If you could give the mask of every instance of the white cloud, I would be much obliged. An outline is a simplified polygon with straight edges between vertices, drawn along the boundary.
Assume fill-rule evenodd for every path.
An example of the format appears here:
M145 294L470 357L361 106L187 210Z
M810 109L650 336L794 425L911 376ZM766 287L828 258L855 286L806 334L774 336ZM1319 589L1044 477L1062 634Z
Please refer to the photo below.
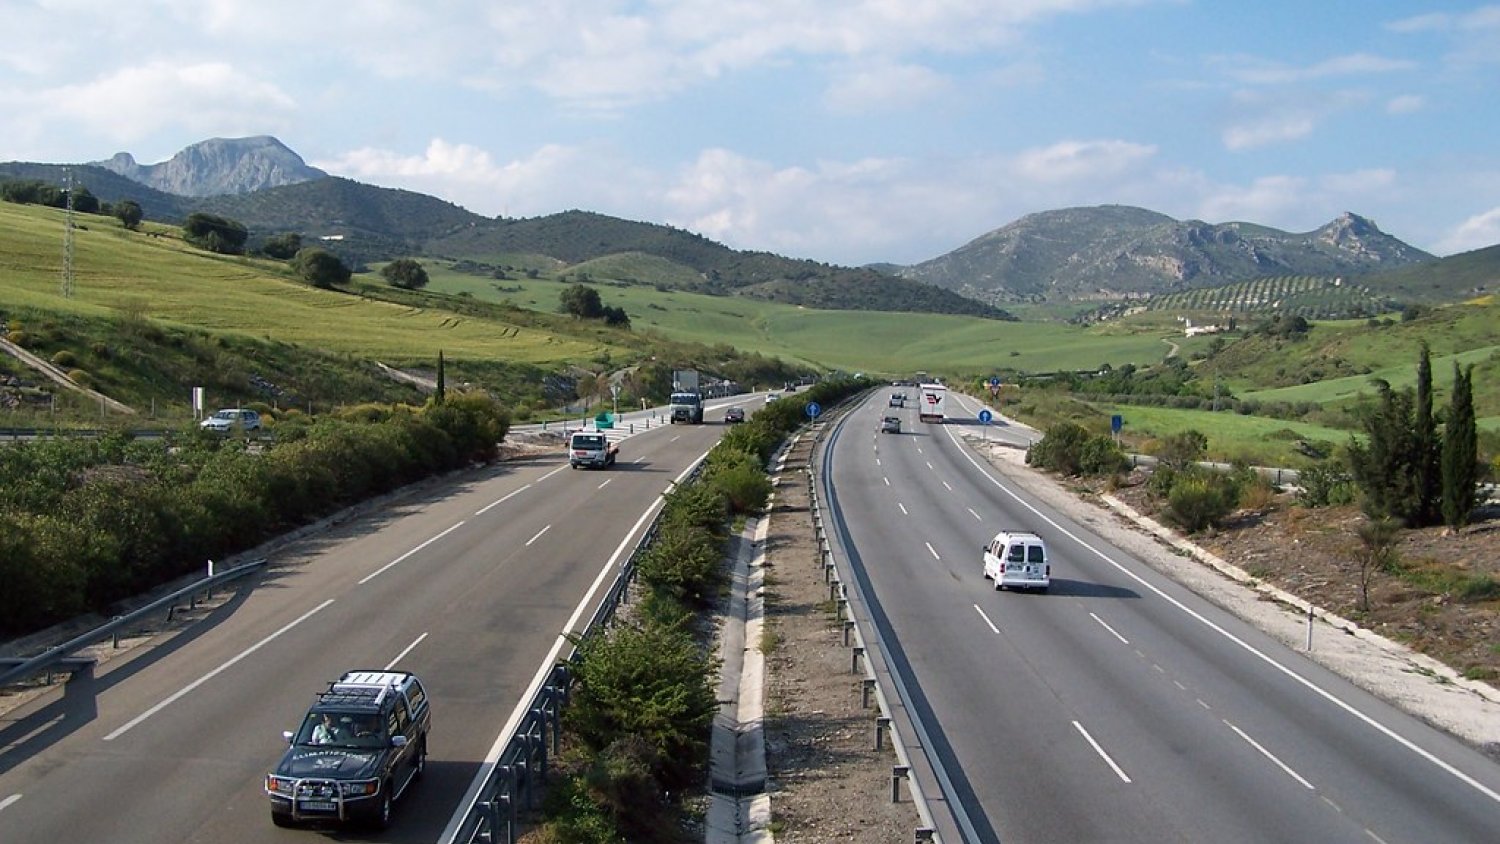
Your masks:
M1306 205L1306 180L1298 177L1284 176L1270 176L1257 179L1247 187L1229 187L1204 197L1199 203L1199 218L1212 222L1241 221L1261 222L1286 218L1292 212Z
M1277 143L1301 139L1310 135L1325 121L1336 114L1367 103L1370 95L1357 91L1342 91L1324 94L1297 94L1283 93L1269 94L1257 91L1238 92L1233 99L1233 106L1243 113L1222 131L1222 139L1226 148L1232 151L1251 149Z
M1304 112L1290 112L1278 114L1267 114L1256 119L1228 127L1222 135L1225 148L1234 151L1249 149L1275 143L1299 139L1310 135L1316 126L1316 121L1312 115Z
M182 63L160 60L141 65L122 68L88 82L37 91L31 98L31 109L86 127L91 131L121 142L139 139L166 126L178 127L190 134L266 134L286 125L296 110L295 100L273 84L264 82L222 62Z
M1500 206L1466 219L1440 241L1437 247L1440 254L1455 254L1500 244Z
M1139 167L1157 152L1156 146L1117 140L1097 141L1063 141L1044 147L1024 151L1016 158L1016 169L1019 175L1031 181L1045 183L1105 179L1117 177Z
M875 64L846 69L837 74L830 84L824 98L826 104L835 112L852 113L909 108L948 91L951 85L946 77L926 66L915 64Z
M1390 188L1396 184L1397 178L1395 171L1390 169L1376 168L1342 173L1326 174L1318 178L1317 183L1320 189L1343 198L1354 198L1379 192Z
M1399 95L1389 99L1386 104L1386 112L1393 115L1401 115L1415 113L1425 108L1426 104L1425 98L1419 95Z
M1333 77L1365 76L1417 69L1417 63L1409 60L1388 58L1365 53L1356 53L1331 58L1309 65L1297 66L1246 56L1218 57L1215 61L1230 77L1247 84L1262 85L1283 85Z

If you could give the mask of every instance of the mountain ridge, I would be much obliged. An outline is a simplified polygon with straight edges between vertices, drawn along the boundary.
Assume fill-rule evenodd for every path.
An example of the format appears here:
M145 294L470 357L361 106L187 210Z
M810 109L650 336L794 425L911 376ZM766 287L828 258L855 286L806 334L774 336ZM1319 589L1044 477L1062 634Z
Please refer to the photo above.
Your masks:
M274 137L262 135L239 138L213 138L190 145L165 162L142 166L129 152L119 152L107 160L90 163L152 188L174 195L197 198L230 194L240 194L329 177L324 171L307 165L300 156Z
M991 231L942 256L897 270L899 274L993 303L1079 301L1127 299L1279 274L1356 276L1432 261L1435 257L1382 232L1373 221L1348 211L1310 233L1293 233L1258 224L1241 222L1212 224L1197 220L1182 220L1135 206L1105 205L1038 212Z

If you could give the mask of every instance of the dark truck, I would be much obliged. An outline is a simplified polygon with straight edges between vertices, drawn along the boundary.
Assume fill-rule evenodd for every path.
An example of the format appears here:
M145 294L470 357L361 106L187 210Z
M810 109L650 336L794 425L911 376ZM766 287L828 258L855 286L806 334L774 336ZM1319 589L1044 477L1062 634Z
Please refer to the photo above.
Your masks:
M675 392L671 394L669 409L669 423L677 423L702 424L704 417L703 399L699 392Z
M574 432L570 437L568 448L570 468L576 469L582 466L590 468L607 468L615 463L619 447L608 440L603 431L591 430Z

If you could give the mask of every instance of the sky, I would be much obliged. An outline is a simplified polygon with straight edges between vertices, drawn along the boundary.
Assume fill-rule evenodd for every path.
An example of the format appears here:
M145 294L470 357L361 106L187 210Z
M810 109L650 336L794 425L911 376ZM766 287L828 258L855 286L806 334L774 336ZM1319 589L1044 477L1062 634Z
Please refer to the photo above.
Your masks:
M1413 246L1443 256L1500 243L1500 4L1342 0L526 0L0 0L0 160L82 164L126 151L150 165L206 138L271 135L330 175L437 196L485 216L530 217L577 209L691 230L728 246L844 265L924 262L1033 212L1118 203L1212 223L1243 221L1304 233L1352 211Z

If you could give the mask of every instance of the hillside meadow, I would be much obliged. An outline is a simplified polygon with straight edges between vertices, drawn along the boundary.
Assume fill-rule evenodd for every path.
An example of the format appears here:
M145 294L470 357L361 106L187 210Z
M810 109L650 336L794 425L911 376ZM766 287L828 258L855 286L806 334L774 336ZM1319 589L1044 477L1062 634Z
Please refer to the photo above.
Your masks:
M592 358L612 351L607 344L437 309L404 306L341 292L317 289L288 275L279 262L209 254L179 240L176 229L148 224L139 233L126 230L113 218L79 214L75 233L73 297L65 298L61 292L64 216L59 210L0 203L0 303L95 317L148 318L165 324L247 336L381 360L394 364L432 360L440 347L452 359L505 359L519 363L551 365Z
M649 331L674 340L726 346L831 370L907 375L918 370L952 373L984 373L1010 370L1043 371L1096 369L1103 363L1148 365L1162 359L1170 350L1165 331L1105 332L1054 322L1010 322L937 314L818 310L738 296L715 296L678 290L680 275L664 279L658 288L646 272L654 268L669 276L682 269L656 258L631 264L632 283L590 275L585 283L598 290L604 305L625 308L635 331ZM547 312L557 311L560 293L579 278L578 267L554 277L496 279L454 270L443 262L427 261L431 290ZM521 267L522 255L496 260ZM1196 337L1189 347L1207 345Z

